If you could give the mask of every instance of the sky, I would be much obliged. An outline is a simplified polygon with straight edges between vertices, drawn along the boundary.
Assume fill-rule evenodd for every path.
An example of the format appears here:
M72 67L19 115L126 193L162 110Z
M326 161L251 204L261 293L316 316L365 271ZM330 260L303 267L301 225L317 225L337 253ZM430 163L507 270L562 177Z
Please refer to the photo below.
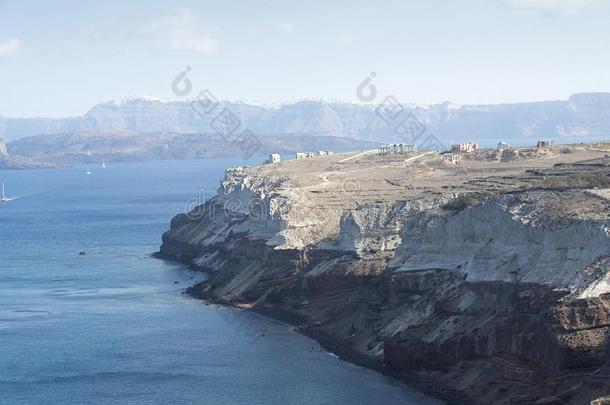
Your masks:
M97 103L130 95L177 97L172 90L172 81L187 68L193 94L207 88L220 99L275 103L315 98L358 102L356 88L374 72L373 84L382 96L393 95L403 102L477 104L565 99L577 92L610 92L610 0L559 0L343 1L241 0L207 1L174 1L0 0L0 117L60 117L81 115Z

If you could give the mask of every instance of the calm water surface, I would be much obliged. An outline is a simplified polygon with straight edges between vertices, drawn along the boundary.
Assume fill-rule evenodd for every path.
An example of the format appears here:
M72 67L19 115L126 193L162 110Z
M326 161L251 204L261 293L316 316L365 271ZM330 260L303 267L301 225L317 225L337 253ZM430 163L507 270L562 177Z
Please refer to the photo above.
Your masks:
M392 404L431 404L436 402L406 388L381 375L341 361L323 351L315 342L291 331L291 327L255 314L206 305L182 295L182 290L202 277L177 264L151 258L173 214L184 210L186 200L213 195L224 169L240 161L225 159L111 164L106 169L91 165L92 175L85 175L86 167L36 171L0 171L0 181L5 182L12 202L0 206L0 404Z

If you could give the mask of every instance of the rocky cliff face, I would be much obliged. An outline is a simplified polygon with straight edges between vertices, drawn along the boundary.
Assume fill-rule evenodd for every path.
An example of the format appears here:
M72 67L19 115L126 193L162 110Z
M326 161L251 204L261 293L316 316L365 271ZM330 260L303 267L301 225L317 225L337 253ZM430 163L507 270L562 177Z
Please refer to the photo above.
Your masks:
M543 187L545 179L526 188L510 188L518 179L499 176L506 184L463 205L451 203L461 194L458 183L471 184L482 179L470 173L460 180L450 166L439 166L435 159L419 163L428 167L428 183L441 171L452 173L455 191L441 185L433 192L419 189L415 181L395 195L380 187L381 178L367 185L352 167L344 170L362 189L356 198L344 181L333 194L333 179L339 180L342 160L328 163L335 170L310 173L301 165L291 177L269 168L228 170L216 198L172 220L171 229L164 234L160 254L181 260L211 273L210 281L190 289L193 295L218 302L255 309L288 320L329 347L356 362L376 366L383 364L418 386L430 390L454 402L488 403L585 403L610 391L609 335L610 331L610 203L598 189L593 194L583 187ZM603 179L610 174L610 162L604 159L565 170L551 169L545 176L574 176L574 170L592 171ZM373 162L391 177L387 162ZM496 185L497 181L489 177L485 180Z
M1 136L0 138L0 157L4 157L8 156L8 154L6 145L5 141Z

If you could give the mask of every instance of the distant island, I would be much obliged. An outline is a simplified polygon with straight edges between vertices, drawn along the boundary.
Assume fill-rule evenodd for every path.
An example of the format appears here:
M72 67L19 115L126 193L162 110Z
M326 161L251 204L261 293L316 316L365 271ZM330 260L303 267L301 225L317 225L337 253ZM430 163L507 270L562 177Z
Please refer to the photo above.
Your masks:
M40 161L30 158L22 156L9 156L6 144L3 138L0 137L0 169L11 170L28 169L51 168L56 168L62 166L59 164L55 164L47 162Z
M51 134L28 137L9 143L7 148L8 156L19 159L55 166L91 163L156 160L214 158L217 157L238 157L246 155L263 155L274 152L294 154L299 151L335 150L366 149L377 147L377 143L346 138L313 135L300 137L294 136L277 137L259 136L255 139L257 143L252 149L245 149L235 142L233 138L226 138L214 133L140 133L128 130L80 130L67 134Z

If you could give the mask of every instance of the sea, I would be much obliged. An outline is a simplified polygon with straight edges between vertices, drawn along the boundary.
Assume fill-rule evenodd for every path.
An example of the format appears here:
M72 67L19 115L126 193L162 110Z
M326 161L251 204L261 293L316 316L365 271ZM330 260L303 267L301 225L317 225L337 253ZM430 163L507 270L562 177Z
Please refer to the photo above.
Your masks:
M441 403L378 373L343 361L285 324L258 314L203 303L184 294L184 288L206 279L204 275L175 262L153 258L172 217L213 196L226 167L254 163L237 159L196 160L109 163L105 169L98 164L46 170L0 171L0 181L5 183L9 203L0 203L0 404L301 404L305 405L322 404L436 404Z

